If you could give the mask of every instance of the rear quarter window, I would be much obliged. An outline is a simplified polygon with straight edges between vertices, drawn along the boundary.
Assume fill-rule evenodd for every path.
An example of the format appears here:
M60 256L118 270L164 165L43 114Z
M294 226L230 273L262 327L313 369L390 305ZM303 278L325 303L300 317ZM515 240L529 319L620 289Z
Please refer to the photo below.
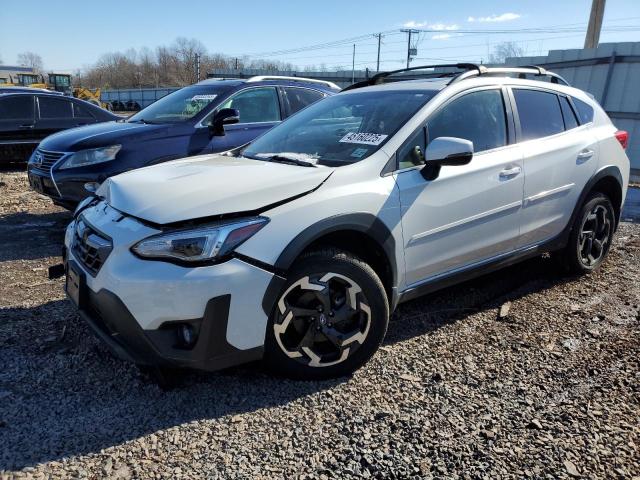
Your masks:
M579 120L581 124L584 124L592 122L594 117L594 110L592 106L585 102L574 97L572 97L573 102L576 108Z

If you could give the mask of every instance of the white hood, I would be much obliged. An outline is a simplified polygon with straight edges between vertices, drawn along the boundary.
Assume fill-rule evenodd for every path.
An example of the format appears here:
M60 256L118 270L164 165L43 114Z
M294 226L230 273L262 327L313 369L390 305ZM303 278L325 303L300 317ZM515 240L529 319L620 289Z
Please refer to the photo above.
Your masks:
M216 155L207 155L178 160L131 171L111 178L104 182L96 193L106 199L111 206L127 214L158 224L164 224L217 215L252 211L315 189L332 173L332 169L325 167L306 167Z

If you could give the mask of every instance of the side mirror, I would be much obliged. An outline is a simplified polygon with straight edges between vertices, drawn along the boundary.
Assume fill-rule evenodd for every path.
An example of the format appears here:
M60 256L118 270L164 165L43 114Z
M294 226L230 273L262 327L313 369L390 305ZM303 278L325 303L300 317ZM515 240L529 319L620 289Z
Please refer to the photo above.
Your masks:
M473 142L468 140L455 137L438 137L431 141L426 149L425 156L425 166L421 171L426 180L433 180L437 178L440 172L441 166L460 166L468 164L471 160L473 156Z
M209 128L213 136L222 136L225 134L224 129L224 125L235 124L239 122L240 117L240 113L237 109L229 108L223 108L216 113L213 118L209 127Z

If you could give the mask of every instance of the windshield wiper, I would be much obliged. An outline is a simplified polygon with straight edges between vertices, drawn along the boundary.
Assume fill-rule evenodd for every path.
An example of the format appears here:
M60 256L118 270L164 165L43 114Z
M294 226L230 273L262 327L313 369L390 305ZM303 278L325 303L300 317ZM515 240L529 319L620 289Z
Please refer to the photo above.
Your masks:
M279 154L277 154L272 156L264 158L266 160L272 162L289 164L307 167L317 167L317 165L311 162L307 161L295 157Z
M127 121L130 123L136 123L151 124L155 124L155 123L141 118L140 119L130 120Z

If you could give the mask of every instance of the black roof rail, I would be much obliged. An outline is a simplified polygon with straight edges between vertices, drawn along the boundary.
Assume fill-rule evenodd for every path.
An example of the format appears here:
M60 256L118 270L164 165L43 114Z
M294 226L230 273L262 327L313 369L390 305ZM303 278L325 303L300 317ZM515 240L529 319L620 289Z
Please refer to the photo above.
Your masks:
M442 68L457 68L466 72L440 72L438 76L450 76L454 75L455 78L463 73L470 71L476 71L479 76L487 69L484 66L470 63L457 63L455 64L444 64L424 65L406 68L385 72L381 72L366 80L358 82L344 88L342 91L345 91L369 86L382 84L385 78L398 73L425 69Z
M526 75L542 76L549 77L551 83L569 85L569 83L561 76L553 72L548 71L542 67L533 65L524 65L526 66L514 67L485 67L484 71L481 73L470 71L465 72L453 78L449 83L449 84L475 76L496 74L511 73L519 73L518 78L526 78Z

